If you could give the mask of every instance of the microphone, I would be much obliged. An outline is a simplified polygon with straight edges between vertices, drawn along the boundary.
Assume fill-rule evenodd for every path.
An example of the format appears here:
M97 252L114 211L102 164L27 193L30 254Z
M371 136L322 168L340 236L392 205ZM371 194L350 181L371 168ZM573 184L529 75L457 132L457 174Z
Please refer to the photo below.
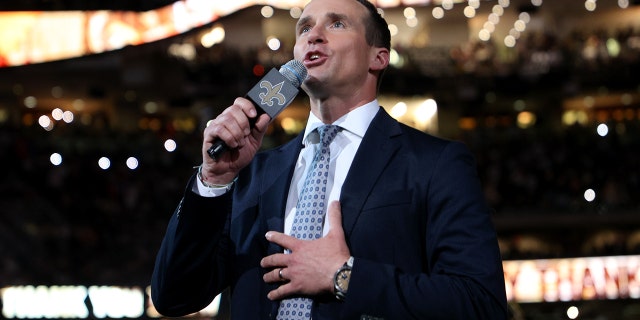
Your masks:
M307 76L307 71L304 65L300 62L296 60L290 60L278 70L274 68L269 71L245 96L256 106L257 116L249 120L254 120L263 113L267 113L272 120L286 107L291 103L299 92L299 88ZM212 159L217 160L229 148L221 139L216 139L207 152Z

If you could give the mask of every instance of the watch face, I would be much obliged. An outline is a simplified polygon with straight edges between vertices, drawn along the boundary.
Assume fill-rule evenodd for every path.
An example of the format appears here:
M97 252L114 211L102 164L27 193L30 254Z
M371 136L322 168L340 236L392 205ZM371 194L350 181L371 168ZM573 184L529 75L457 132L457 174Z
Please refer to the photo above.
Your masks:
M338 289L344 292L348 289L351 270L345 268L340 271L336 276L336 284Z

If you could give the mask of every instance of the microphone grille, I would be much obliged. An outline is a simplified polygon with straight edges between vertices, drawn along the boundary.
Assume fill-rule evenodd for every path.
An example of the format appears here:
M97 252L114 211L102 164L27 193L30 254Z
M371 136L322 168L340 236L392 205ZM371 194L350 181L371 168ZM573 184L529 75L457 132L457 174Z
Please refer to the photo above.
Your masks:
M288 62L279 69L279 72L293 84L297 89L306 78L307 74L307 70L305 66L300 62L296 60L291 60Z

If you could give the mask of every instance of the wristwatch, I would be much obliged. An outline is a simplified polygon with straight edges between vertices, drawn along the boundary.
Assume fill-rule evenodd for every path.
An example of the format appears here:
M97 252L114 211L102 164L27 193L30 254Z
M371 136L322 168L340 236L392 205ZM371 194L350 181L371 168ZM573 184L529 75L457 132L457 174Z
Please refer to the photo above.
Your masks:
M333 283L334 281L334 291L335 297L339 300L344 301L347 293L352 269L354 260L352 255L343 266L338 269L334 276Z

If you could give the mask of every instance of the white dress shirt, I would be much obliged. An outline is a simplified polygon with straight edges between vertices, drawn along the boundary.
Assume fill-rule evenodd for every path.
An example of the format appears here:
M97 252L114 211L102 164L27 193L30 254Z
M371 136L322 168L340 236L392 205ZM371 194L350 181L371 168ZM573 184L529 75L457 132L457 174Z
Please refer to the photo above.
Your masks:
M379 109L378 100L374 100L353 110L331 124L341 126L341 130L331 144L330 171L327 189L329 193L326 205L327 209L329 203L340 198L341 189L352 162L366 131ZM319 135L315 129L325 124L311 112L305 130L303 142L304 146L299 155L290 186L285 212L284 232L289 235L294 218L298 197L304 183L304 179L311 163L316 149L319 148ZM211 188L204 186L199 179L194 179L197 181L192 190L202 196L219 196L228 191L224 188ZM323 230L323 236L329 231L329 219L325 219L325 224Z
M342 129L330 145L330 157L329 178L327 186L328 193L326 206L327 210L329 203L340 198L341 189L357 150L368 127L379 108L378 102L376 100L355 109L337 120L331 124L340 126ZM305 178L317 149L320 148L319 135L315 129L325 124L313 114L310 113L303 139L304 146L299 155L289 190L285 214L284 232L290 234L291 227L294 219L298 197L303 186ZM322 235L327 234L329 227L329 219L326 217Z

